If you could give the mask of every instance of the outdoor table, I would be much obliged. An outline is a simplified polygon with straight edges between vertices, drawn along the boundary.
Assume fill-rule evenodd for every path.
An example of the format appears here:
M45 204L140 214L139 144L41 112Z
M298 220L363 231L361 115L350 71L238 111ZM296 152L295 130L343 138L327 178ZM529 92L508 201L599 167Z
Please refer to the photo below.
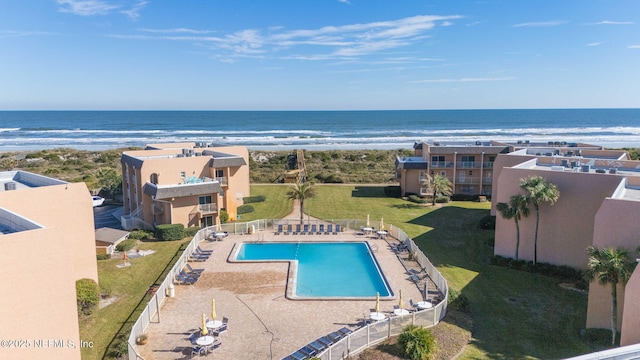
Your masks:
M378 233L379 238L383 238L387 236L388 234L388 232L383 230L379 230L381 231L377 231L377 235Z
M363 227L361 230L366 233L369 234L374 230L372 227Z
M431 302L427 301L421 301L419 302L418 302L414 305L419 309L425 309L432 308L433 306Z
M215 340L216 339L212 336L207 336L209 335L200 337L196 340L196 344L198 345L207 347L213 344Z
M370 315L370 319L376 321L380 321L385 319L386 317L387 316L383 313L379 312L371 312Z
M222 321L218 320L211 320L206 323L206 327L209 329L213 329L214 330L218 328L223 325Z
M403 315L407 315L411 313L409 311L405 309L400 308L398 309L394 309L394 315L399 316Z

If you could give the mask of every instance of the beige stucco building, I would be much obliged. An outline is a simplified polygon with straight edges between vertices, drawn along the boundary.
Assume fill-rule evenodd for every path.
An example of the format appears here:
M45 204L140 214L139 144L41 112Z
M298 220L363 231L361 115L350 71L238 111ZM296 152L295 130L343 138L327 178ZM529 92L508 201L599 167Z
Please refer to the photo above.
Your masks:
M558 187L561 196L554 205L545 203L540 205L540 222L538 240L538 261L582 269L587 267L587 247L592 245L599 248L610 247L622 247L634 252L640 245L640 222L637 217L640 212L640 161L631 161L624 150L601 150L578 145L574 147L558 147L551 150L533 146L498 156L495 161L492 206L492 214L496 215L496 204L502 202L507 203L512 195L525 193L520 187L520 180L532 176L541 176ZM609 287L604 287L593 281L589 289L588 310L586 327L591 328L609 328L611 321L611 292ZM624 287L620 285L619 300L619 327L623 329L623 345L640 342L640 312L637 308L638 298L629 305ZM516 231L514 221L498 215L496 221L495 254L507 257L515 257ZM520 221L520 259L533 260L534 245L535 213L530 205L532 211L529 217ZM627 286L627 294L640 294L640 281L637 269L633 279ZM626 311L631 307L636 310Z
M0 240L2 247L0 254L0 283L3 287L0 303L0 338L4 342L0 349L0 359L80 359L80 343L75 284L78 279L87 278L98 281L94 236L94 223L90 193L84 183L70 183L22 171L0 172Z
M156 144L149 145L143 150L123 152L122 159L124 216L122 222L125 229L143 228L151 229L160 224L182 224L186 227L195 226L210 226L220 223L220 211L225 210L229 215L230 220L237 219L237 207L243 204L243 198L250 195L248 150L241 146L208 147L201 144L190 142L186 143Z

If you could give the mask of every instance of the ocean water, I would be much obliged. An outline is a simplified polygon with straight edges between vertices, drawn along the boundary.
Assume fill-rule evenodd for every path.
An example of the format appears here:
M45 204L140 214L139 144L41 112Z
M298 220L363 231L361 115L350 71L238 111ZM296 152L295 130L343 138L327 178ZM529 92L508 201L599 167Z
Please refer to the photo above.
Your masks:
M629 147L640 147L640 109L534 109L528 110L435 110L413 111L0 111L0 151L31 150L65 147L89 150L102 150L164 142L194 141L218 145L242 145L254 150L288 150L298 148L310 150L343 149L410 149L416 141L430 140L441 141L459 141L498 140L511 141L515 140L585 142L612 148Z

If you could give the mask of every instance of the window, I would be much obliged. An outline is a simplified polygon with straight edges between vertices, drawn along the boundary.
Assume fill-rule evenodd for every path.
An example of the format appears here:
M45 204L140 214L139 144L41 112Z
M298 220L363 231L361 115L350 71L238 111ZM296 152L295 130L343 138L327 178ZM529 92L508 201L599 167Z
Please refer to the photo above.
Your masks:
M488 162L494 162L496 157L497 156L488 156Z
M224 177L225 176L224 174L224 170L220 169L218 170L216 170L215 173L216 178Z
M153 184L158 184L158 174L156 173L152 173L150 176L150 182Z
M430 161L435 162L444 162L445 160L445 156L432 156L432 160Z
M180 174L180 178L184 178L186 177L186 173L183 171L181 171Z
M462 162L475 162L475 156L462 156L461 158Z
M471 176L472 176L472 171L469 171L468 175Z
M211 204L212 202L212 196L208 195L206 196L200 196L199 199L199 204Z
M396 173L396 178L399 179L401 178L401 173L399 172Z
M420 190L420 195L428 195L428 188L426 187L421 187Z
M473 188L472 187L472 186L467 185L463 185L461 188L462 193L468 194L466 193L471 193Z
M202 228L206 227L213 226L213 217L211 216L206 216L201 219L201 226Z

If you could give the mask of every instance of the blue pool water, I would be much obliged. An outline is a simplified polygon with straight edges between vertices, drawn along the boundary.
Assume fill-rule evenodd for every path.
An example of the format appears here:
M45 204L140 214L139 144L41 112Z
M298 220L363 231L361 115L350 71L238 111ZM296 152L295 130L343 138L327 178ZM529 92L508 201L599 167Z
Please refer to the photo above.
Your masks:
M243 261L285 261L298 260L298 267L295 291L295 297L375 297L376 293L383 297L392 295L366 243L361 242L353 243L317 243L313 243L248 243L242 244L237 253L236 260Z

